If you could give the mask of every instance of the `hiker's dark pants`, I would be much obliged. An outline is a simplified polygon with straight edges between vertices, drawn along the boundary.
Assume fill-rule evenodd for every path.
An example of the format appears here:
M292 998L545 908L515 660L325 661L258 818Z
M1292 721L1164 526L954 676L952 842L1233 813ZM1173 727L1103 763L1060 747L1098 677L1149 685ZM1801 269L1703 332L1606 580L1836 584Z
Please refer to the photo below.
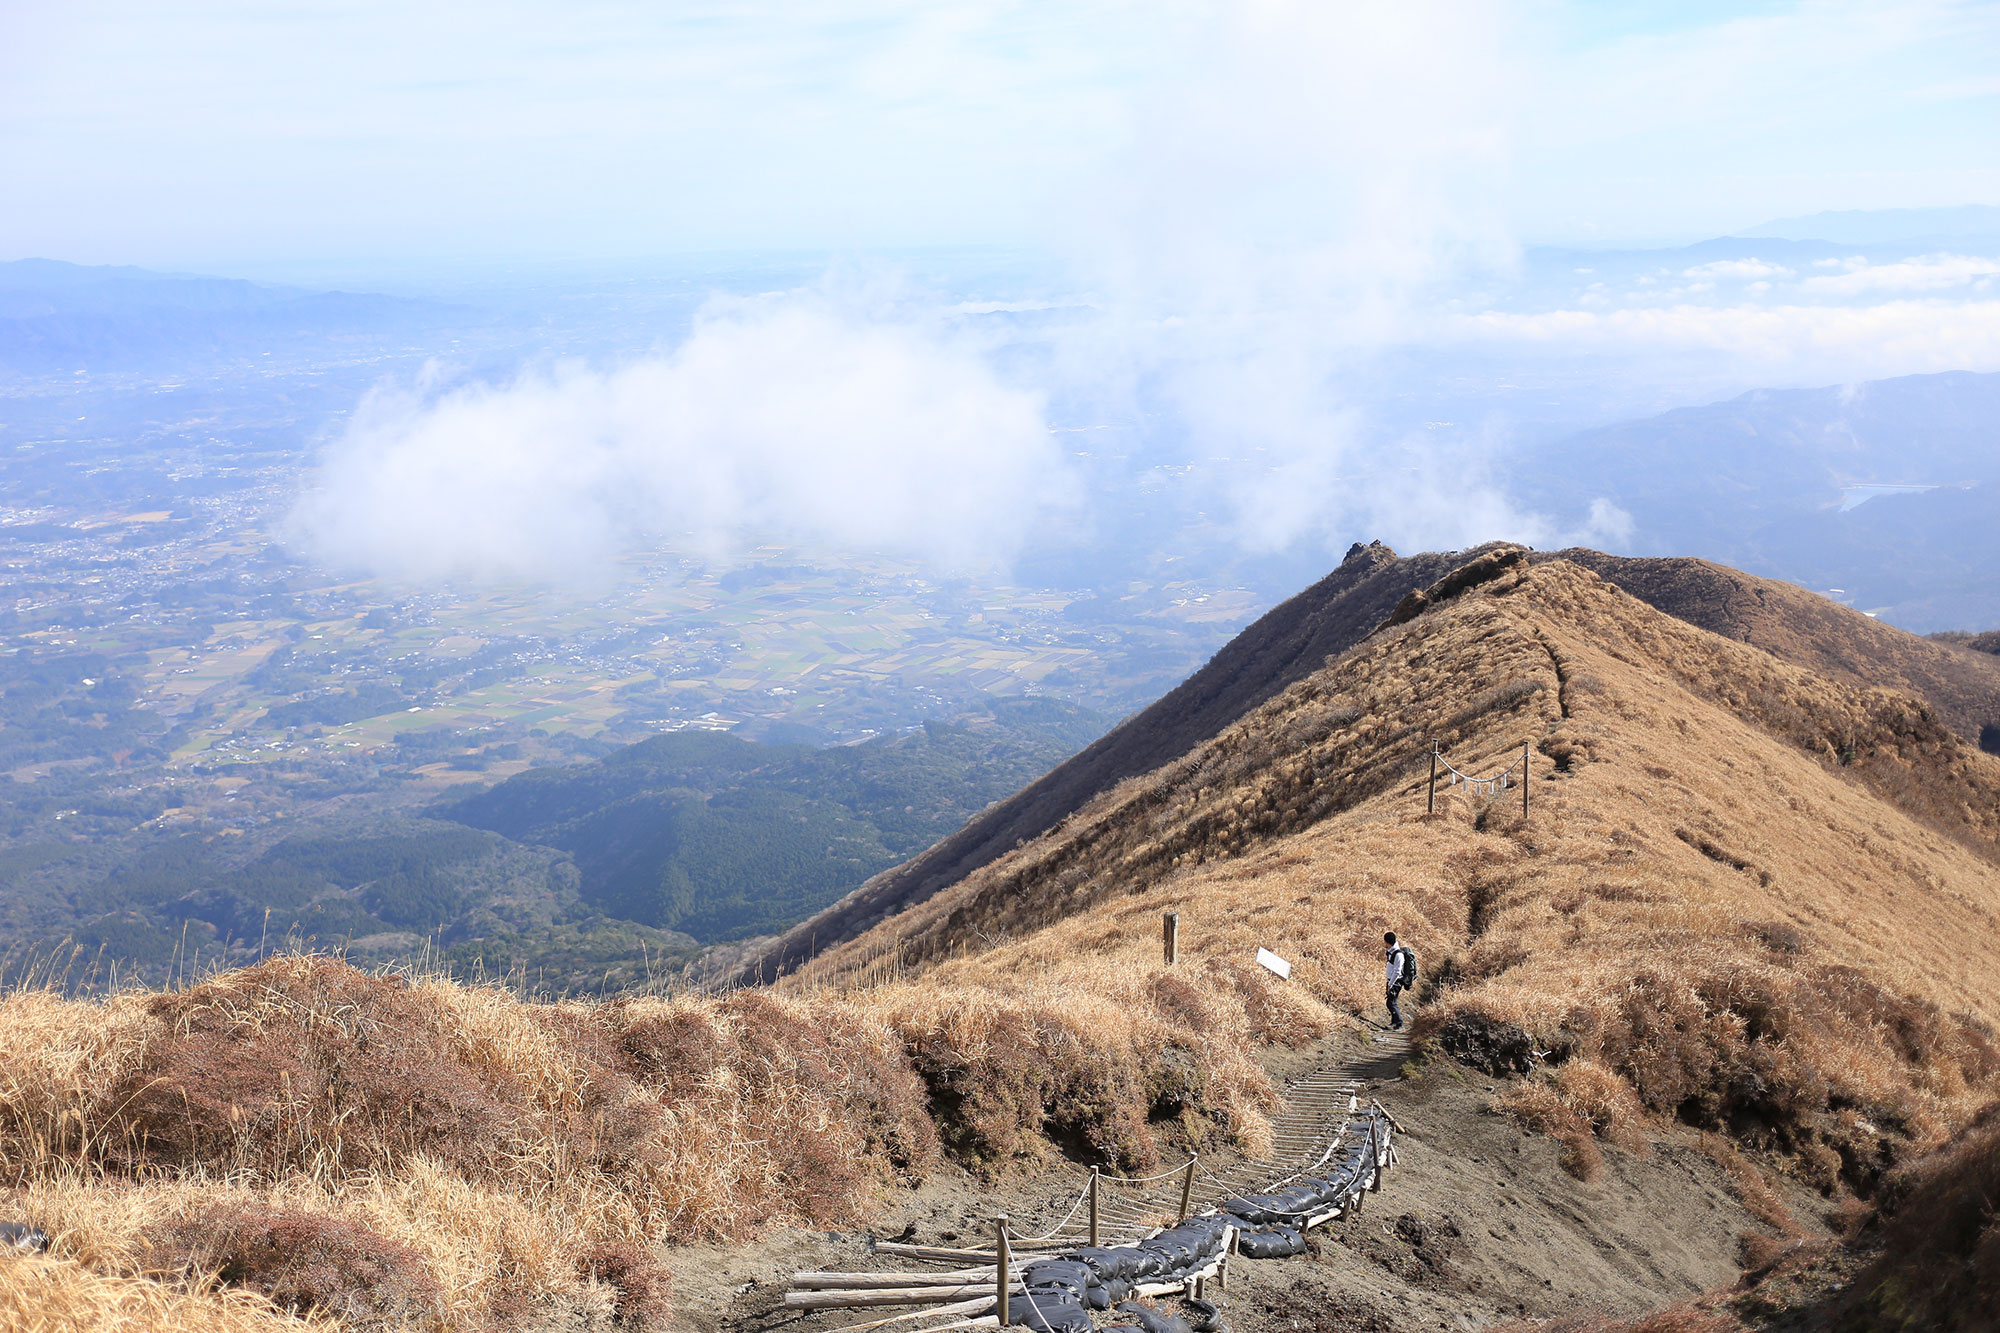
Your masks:
M1386 1003L1392 1027L1400 1029L1403 1025L1403 1019L1398 1004L1398 998L1400 987L1391 985L1386 990Z

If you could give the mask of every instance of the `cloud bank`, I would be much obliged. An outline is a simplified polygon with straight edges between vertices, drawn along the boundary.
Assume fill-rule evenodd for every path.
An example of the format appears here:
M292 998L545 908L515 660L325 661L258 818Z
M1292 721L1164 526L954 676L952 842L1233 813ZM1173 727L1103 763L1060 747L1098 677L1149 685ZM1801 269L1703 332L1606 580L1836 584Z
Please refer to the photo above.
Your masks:
M1722 396L1762 385L1863 379L1946 369L2000 369L2000 262L1948 253L1891 259L1609 257L1559 275L1532 272L1507 222L1520 214L1519 163L1556 145L1620 156L1600 127L1636 116L1666 140L1711 118L1718 97L1747 115L1772 50L1818 31L1804 63L1834 71L1899 38L1864 6L1842 2L1818 29L1794 15L1615 43L1616 80L1599 77L1586 55L1548 57L1529 9L1499 0L1414 0L1391 8L1252 0L1233 6L1179 8L1151 34L1128 87L1094 105L1090 154L1065 154L1038 205L1046 250L1068 261L1065 278L1036 293L950 292L929 312L857 298L835 286L708 308L685 344L614 367L556 366L495 384L428 384L377 393L327 453L319 488L300 505L294 528L319 556L349 567L427 577L581 577L637 545L666 541L711 552L770 539L896 551L955 568L1003 564L1056 512L1083 530L1143 473L1181 476L1186 508L1251 554L1338 549L1358 537L1451 547L1494 537L1616 544L1630 526L1616 507L1599 503L1582 530L1562 531L1510 502L1498 463L1511 448L1494 384L1525 364L1553 398L1617 358L1624 380ZM1126 473L1092 461L1096 493L1086 497L1067 433L1120 421ZM1470 421L1412 424L1389 409L1427 394L1465 404ZM1431 383L1396 383L1416 359L1415 348ZM1478 394L1445 379L1489 379Z
M1037 520L1071 502L1069 471L1047 431L1038 394L1002 383L980 357L926 326L849 306L822 291L709 306L684 344L609 370L569 364L525 372L509 383L424 384L376 391L326 453L315 487L292 513L292 536L334 566L427 579L595 579L632 546L662 541L717 554L748 541L789 540L912 554L947 568L979 568L1006 560Z

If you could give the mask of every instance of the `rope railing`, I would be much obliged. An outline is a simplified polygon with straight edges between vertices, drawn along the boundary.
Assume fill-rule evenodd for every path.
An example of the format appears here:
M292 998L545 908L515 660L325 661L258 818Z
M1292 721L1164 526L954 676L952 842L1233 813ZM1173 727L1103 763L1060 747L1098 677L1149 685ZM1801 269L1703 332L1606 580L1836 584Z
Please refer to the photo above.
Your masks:
M1504 769L1482 776L1465 773L1444 757L1438 744L1434 742L1429 755L1431 763L1426 813L1436 814L1436 794L1441 768L1448 777L1448 786L1463 787L1470 793L1489 798L1519 786L1521 793L1522 814L1525 819L1530 812L1530 789L1532 774L1530 768L1531 744L1524 742L1517 758Z

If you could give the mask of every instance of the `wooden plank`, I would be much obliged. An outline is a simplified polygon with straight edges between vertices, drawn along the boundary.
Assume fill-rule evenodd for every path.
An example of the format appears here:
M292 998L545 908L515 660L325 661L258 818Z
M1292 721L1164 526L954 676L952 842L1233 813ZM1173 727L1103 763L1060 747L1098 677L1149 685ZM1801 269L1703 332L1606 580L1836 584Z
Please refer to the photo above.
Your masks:
M932 1259L943 1261L978 1261L988 1263L995 1261L995 1252L991 1249L926 1246L895 1242L877 1241L872 1248L875 1253L906 1258ZM1075 1247L1079 1242L1073 1239L1029 1242L1010 1237L1009 1245L1012 1252L1034 1251L1041 1252L1067 1250Z
M859 1333L910 1320L933 1318L967 1314L988 1304L988 1298L982 1297L972 1300L907 1311L857 1324L840 1326L834 1333Z
M890 1305L925 1304L960 1301L976 1297L991 1301L996 1295L996 1282L988 1282L943 1286L924 1286L862 1290L790 1291L784 1294L782 1305L788 1309L827 1309ZM1009 1285L1009 1295L1025 1293L1024 1284L1014 1282Z
M793 1275L791 1285L795 1288L815 1288L828 1289L882 1287L905 1287L929 1285L960 1285L993 1278L995 1271L993 1267L923 1272L798 1272Z

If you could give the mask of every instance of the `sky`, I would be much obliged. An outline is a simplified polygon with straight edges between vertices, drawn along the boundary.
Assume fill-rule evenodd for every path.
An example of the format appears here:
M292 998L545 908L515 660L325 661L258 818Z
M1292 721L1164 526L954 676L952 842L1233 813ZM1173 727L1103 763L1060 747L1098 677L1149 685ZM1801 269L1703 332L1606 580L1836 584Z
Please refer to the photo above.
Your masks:
M1172 197L1176 172L1212 184L1218 164L1239 163L1235 224L1278 234L1325 225L1350 203L1340 176L1375 144L1377 172L1413 143L1434 194L1478 203L1491 234L1507 243L1689 240L1779 217L1839 209L2000 203L2000 3L1953 0L1828 0L1747 4L1537 0L1404 6L1174 0L598 0L470 2L5 0L0 23L0 255L207 269L313 259L624 258L719 250L863 251L971 244L1061 250L1085 217L1126 199ZM1355 147L1345 158L1315 151L1329 138Z
M2000 371L2000 256L1993 248L1871 255L1758 249L1709 258L1533 259L1529 247L1679 244L1819 211L2000 205L2000 0L1787 0L1783 3L1589 0L625 0L264 3L0 0L0 254L213 272L646 262L678 255L785 251L828 258L822 275L782 292L715 294L686 328L586 365L534 359L480 379L446 363L374 388L344 421L292 512L291 540L331 564L416 578L592 578L659 533L706 551L770 539L907 552L946 568L1003 567L1041 532L1090 533L1170 462L1193 512L1251 555L1340 549L1356 538L1446 548L1497 536L1617 546L1631 520L1607 500L1571 517L1524 513L1507 498L1504 460L1525 429L1505 386L1539 383L1538 398L1593 393L1607 419L1769 386L1839 383L1942 370ZM1015 322L977 318L925 281L912 253L986 246L1029 258L1048 309ZM1414 423L1394 405L1483 378L1488 404ZM1108 470L1089 433L1117 426L1126 471ZM1429 367L1399 382L1395 354Z

